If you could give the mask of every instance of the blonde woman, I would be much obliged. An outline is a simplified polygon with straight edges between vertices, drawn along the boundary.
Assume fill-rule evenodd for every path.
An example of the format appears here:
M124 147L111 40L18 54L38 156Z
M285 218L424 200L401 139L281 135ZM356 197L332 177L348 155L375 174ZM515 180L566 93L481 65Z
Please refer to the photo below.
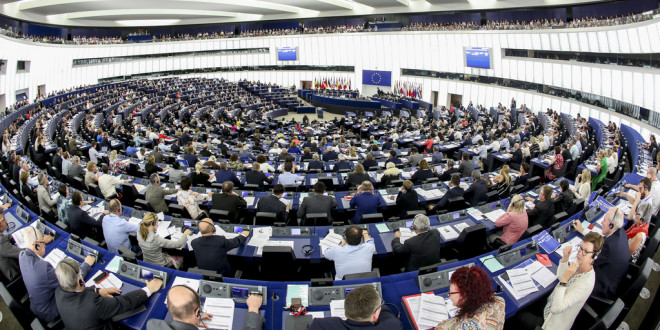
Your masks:
M545 139L543 135L540 135L538 138L538 143L540 150L540 152L544 152L547 151L548 147L547 142L546 144Z
M385 187L391 183L391 181L400 179L399 175L400 171L393 162L388 162L386 165L386 169L383 174L383 176L381 179L381 185Z
M348 151L348 157L346 157L350 160L358 160L358 158L359 158L357 153L355 147L350 147Z
M522 149L522 154L523 158L530 157L530 149L528 144L526 143L528 142L524 142L521 149Z
M505 164L501 169L499 174L493 178L493 182L497 184L496 188L498 192L499 198L504 198L508 197L511 187L510 169L508 165Z
M499 217L495 222L495 227L502 228L503 232L501 235L495 234L489 236L489 242L494 242L498 237L506 244L512 244L517 242L524 233L528 227L528 216L525 210L525 201L519 194L512 197L506 213Z
M214 181L215 179L215 172L211 172L211 174L210 175L203 171L202 172L203 166L202 162L197 162L195 165L195 172L192 173L192 181L193 185L201 185L210 186L210 184L209 180Z
M530 139L531 144L530 149L530 154L536 154L540 152L540 147L536 138L532 136Z
M113 150L110 154L109 156L110 170L115 173L120 172L124 172L129 162L128 160L124 161L118 159L118 155L117 150Z
M606 158L608 166L608 174L614 174L614 173L616 170L616 164L617 166L615 159L611 156L613 155L613 151L612 149L608 149L606 153Z
M161 237L157 232L159 222L156 213L149 212L144 215L138 234L138 243L143 253L143 261L160 266L167 267L172 267L179 269L183 262L183 257L179 256L171 256L162 252L163 248L173 249L182 247L186 244L188 236L192 234L191 229L186 229L178 240L168 240Z
M583 199L587 201L591 192L591 171L588 169L583 169L582 173L577 175L575 182L575 189L574 194L576 199Z

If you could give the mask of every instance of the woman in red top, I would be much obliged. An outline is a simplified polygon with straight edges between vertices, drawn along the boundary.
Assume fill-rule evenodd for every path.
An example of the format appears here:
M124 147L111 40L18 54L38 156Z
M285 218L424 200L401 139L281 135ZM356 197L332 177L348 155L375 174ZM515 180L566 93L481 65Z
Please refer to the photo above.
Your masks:
M163 130L161 130L159 136L159 140L164 139L169 139L167 140L171 139L166 135L165 136L165 131Z
M424 148L423 152L426 154L433 149L434 139L436 136L436 134L431 132L427 140L421 144Z
M634 223L626 232L628 240L630 256L632 262L636 262L639 256L645 241L648 236L649 221L652 215L652 205L647 202L639 202L643 198L639 192L638 193L634 203L629 214L628 219L631 221L634 215Z
M556 178L556 176L552 171L553 167L556 171L560 171L563 165L564 161L563 157L561 154L561 149L559 146L555 146L555 154L550 164L552 167L546 170L545 174L547 179L552 180Z

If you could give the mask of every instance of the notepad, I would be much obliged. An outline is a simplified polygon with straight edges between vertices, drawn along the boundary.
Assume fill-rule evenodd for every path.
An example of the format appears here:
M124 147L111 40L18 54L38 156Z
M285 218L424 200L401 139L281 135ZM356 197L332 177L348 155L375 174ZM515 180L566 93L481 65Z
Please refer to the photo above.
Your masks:
M203 321L206 326L213 329L231 329L233 324L235 304L232 298L209 298L211 297L205 299L204 307L204 311L214 316L209 320L205 320Z
M291 302L292 298L300 298L302 306L308 306L308 293L309 285L300 285L288 284L287 287L286 306L291 306ZM342 302L342 310L343 308L343 300ZM332 301L331 304L332 307Z
M375 225L377 229L380 233L388 232L390 231L389 227L385 224L384 223L380 223Z
M492 273L494 273L504 268L501 264L495 257L496 256L488 256L480 258L480 260L488 270Z
M346 320L345 312L344 307L344 300L331 300L330 304L331 312L331 316L334 317L339 317L343 320Z

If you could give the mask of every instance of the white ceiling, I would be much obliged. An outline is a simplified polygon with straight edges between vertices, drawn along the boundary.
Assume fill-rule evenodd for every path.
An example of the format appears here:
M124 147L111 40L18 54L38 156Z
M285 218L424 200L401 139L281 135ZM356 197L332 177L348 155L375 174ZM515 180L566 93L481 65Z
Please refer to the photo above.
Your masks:
M111 27L124 26L153 26L245 22L252 23L260 21L354 16L454 11L537 7L570 5L609 1L607 0L271 0L107 0L0 0L0 14L19 19L37 23L58 25Z

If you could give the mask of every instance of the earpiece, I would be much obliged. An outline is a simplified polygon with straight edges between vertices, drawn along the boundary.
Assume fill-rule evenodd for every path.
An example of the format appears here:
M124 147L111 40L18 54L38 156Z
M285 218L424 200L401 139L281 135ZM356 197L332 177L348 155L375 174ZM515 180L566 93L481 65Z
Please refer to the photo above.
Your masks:
M610 222L609 227L610 229L614 229L614 225L611 223Z

